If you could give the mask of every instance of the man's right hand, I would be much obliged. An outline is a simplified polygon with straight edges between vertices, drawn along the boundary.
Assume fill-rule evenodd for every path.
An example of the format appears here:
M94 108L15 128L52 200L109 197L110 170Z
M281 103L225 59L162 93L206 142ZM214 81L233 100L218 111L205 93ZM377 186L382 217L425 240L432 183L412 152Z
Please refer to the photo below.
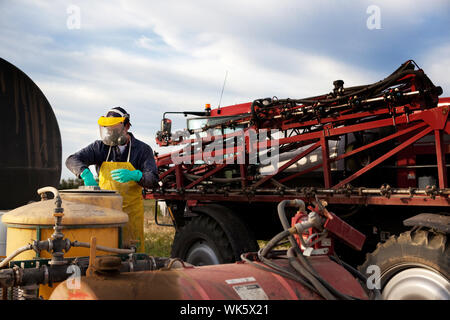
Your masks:
M84 182L84 185L87 186L98 186L98 184L95 179L92 173L89 169L90 168L86 168L80 175Z

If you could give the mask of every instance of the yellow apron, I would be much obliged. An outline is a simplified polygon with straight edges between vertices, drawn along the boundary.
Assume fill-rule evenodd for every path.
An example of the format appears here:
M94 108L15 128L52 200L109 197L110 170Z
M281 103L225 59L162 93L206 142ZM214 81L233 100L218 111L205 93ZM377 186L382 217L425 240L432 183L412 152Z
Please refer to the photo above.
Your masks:
M130 143L127 162L116 162L108 161L111 150L110 146L106 160L101 164L99 175L99 185L101 189L118 191L121 195L123 199L123 211L128 214L129 220L126 226L122 227L122 245L128 246L134 243L130 242L133 240L139 242L134 246L137 246L137 252L144 252L145 247L144 238L144 211L142 191L142 187L135 181L130 181L125 183L121 183L111 178L111 171L117 169L122 169L135 170L134 166L129 162L131 149L131 140Z

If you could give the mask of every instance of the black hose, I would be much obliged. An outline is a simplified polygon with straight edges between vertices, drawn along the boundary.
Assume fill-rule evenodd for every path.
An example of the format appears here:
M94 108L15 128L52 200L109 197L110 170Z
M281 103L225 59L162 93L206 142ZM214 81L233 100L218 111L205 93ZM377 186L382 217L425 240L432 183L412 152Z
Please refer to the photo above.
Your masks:
M317 291L323 297L328 300L334 300L336 299L325 287L318 278L317 274L311 266L303 261L303 266L297 261L296 257L293 252L295 250L291 247L288 252L289 261L292 267L311 283L311 284ZM286 200L280 202L278 206L278 211L282 225L285 230L279 233L269 241L265 247L261 250L260 259L264 259L273 248L282 240L287 237L288 237L292 245L298 247L298 243L297 243L289 230L289 224L286 217L284 209L287 204L301 206L302 202ZM300 256L304 259L299 247L298 249L300 252L299 256ZM312 273L307 269L311 269Z
M255 267L265 271L271 272L290 279L298 282L316 294L320 295L320 293L309 283L300 276L289 271L273 263L268 259L264 258L259 260L261 264L256 263L247 257L248 254L255 254L253 253L245 253L241 255L241 259ZM257 254L260 255L260 253Z
M284 230L273 237L266 245L262 250L261 252L261 256L266 257L269 252L275 247L277 246L279 242L283 240L287 237L291 235L289 230Z
M293 200L285 200L278 203L277 209L280 221L282 225L285 230L289 229L290 226L286 216L285 209L286 205L293 205L297 204L297 206L304 206L304 202L300 200L300 202ZM314 274L315 272L314 268L310 264L308 260L304 258L303 254L299 245L295 239L293 235L289 234L288 238L290 242L292 247L303 265L309 272ZM303 241L302 237L300 235L300 240ZM302 207L303 211L306 208Z
M292 267L299 272L310 284L306 285L310 289L314 288L317 293L326 299L330 299L331 297L329 292L321 285L320 281L316 279L317 275L312 267L307 262L305 267L301 266L298 262ZM264 263L281 272L286 270L273 264L266 258L273 248L277 246L279 242L286 238L292 236L289 230L284 230L276 235L268 242L264 248L262 248L258 254L260 261ZM307 283L303 280L299 281L304 285ZM282 207L290 200L285 200ZM300 250L300 255L304 260L304 258ZM287 251L289 256L289 252L292 248ZM287 221L284 221L284 226Z
M293 99L289 98L285 99L265 98L255 100L251 103L250 112L246 114L242 114L232 120L223 121L223 125L228 125L234 121L238 121L250 116L253 124L258 128L262 119L260 113L273 108L277 108L282 105L290 105L293 109L297 104L301 104L305 107L312 107L320 103L321 117L334 111L330 110L330 105L338 103L343 104L348 103L350 98L357 96L359 100L374 97L382 96L384 90L394 85L399 86L408 84L409 78L399 81L407 75L415 75L420 84L426 88L436 88L431 81L423 72L421 69L415 70L415 64L413 60L408 60L400 66L386 78L374 83L366 85L362 85L345 88L345 95L334 96L330 97L329 93L318 96L298 99ZM315 108L312 110L306 110L311 113L315 113ZM310 113L306 118L312 117ZM324 107L329 109L324 110ZM204 126L206 128L211 126ZM257 109L258 107L261 111Z
M338 298L348 300L354 300L355 298L349 296L341 293L332 286L320 276L304 256L297 242L289 231L288 237L293 247L288 250L288 257L291 258L290 261L291 266L299 272L313 284L322 295L325 294L324 298L330 297L330 293ZM286 216L285 209L285 205L298 206L304 206L305 203L294 200L284 200L279 203L277 208L281 224L286 232L290 226ZM262 255L264 258L272 248L268 248ZM319 288L316 287L317 283L320 283ZM277 239L277 243L281 240ZM325 287L326 291L323 291ZM301 235L300 238L302 240Z
M285 209L286 205L290 204L290 205L294 204L289 200L283 200L278 204L277 209L278 214L279 218L284 230L288 230L291 227L288 221L286 216ZM289 233L288 238L290 242L292 247L296 247L300 249L297 242L293 236L293 235ZM299 201L298 206L302 205Z
M320 294L322 297L328 300L336 300L336 298L328 289L323 286L321 282L297 261L296 257L293 252L293 248L291 248L287 253L290 265L298 272L309 281Z
M430 86L434 86L430 80L425 75L422 70L414 70L414 65L412 60L409 60L404 63L386 78L372 84L359 86L350 87L345 89L346 94L344 95L331 98L327 95L318 96L301 99L278 99L265 107L266 110L269 107L276 107L283 104L302 104L306 106L312 106L319 103L323 106L335 103L344 103L350 98L356 96L360 98L367 98L382 94L383 91L395 84L396 81L408 75L415 74L419 79L428 80L426 85ZM254 121L260 121L259 117L255 107L261 104L262 99L254 100L251 106L251 114Z
M315 279L321 283L321 285L335 297L342 300L361 300L358 298L356 298L343 293L342 293L336 289L328 282L319 275L318 274L314 272L312 275ZM301 267L297 260L294 260L295 258L293 251L291 252L288 251L288 256L292 257L292 260L290 260L292 266L297 270L299 270L298 267L299 266Z
M345 269L364 283L367 283L367 277L366 277L360 272L356 269L354 268L350 265L334 256L329 256L330 259L344 267ZM381 300L381 294L380 290L376 289L369 290L366 286L363 286L369 298L374 295L374 300Z

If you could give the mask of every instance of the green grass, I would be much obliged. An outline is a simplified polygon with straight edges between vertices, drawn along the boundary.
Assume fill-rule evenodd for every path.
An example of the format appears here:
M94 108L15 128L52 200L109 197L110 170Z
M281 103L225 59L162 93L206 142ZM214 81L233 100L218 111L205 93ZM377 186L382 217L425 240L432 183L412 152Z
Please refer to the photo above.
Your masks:
M145 244L145 251L148 255L160 257L170 257L171 247L175 233L175 229L173 227L169 227L159 226L155 224L154 216L155 200L144 200L144 222ZM158 223L170 224L171 221L170 217L165 217L161 215L158 207Z

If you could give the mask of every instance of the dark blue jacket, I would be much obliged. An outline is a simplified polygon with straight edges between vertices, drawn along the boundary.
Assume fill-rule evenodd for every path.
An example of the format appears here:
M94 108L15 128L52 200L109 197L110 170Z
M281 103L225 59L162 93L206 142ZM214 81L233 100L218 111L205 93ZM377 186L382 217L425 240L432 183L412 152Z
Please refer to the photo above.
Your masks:
M153 151L149 145L135 138L131 132L128 132L131 138L131 147L130 162L135 168L143 173L142 177L138 184L145 188L151 188L157 185L158 179L158 172L154 157ZM74 154L71 155L67 158L66 163L67 168L79 178L82 172L91 165L95 165L97 173L98 174L102 163L106 160L110 146L104 144L101 140L97 140ZM119 147L111 147L111 150L108 161L121 162L127 162L129 147L128 143L125 149L121 154Z

